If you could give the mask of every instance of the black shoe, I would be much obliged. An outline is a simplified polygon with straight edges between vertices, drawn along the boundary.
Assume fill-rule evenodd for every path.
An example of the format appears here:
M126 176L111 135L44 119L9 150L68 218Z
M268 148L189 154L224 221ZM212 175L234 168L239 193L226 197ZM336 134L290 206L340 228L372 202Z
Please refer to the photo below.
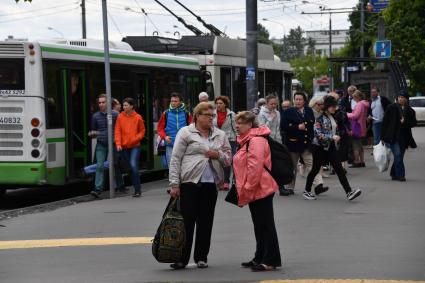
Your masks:
M90 192L91 195L96 198L100 198L101 194L101 191L94 190Z
M365 162L361 162L360 165L360 167L366 167Z
M279 195L282 196L287 196L291 195L291 190L289 189L280 189Z
M252 260L248 262L243 262L242 261L241 266L245 268L250 268L258 264L254 261Z
M395 181L406 182L406 178L404 177L392 177L392 180Z
M330 173L330 175L335 175L336 174L334 169L332 169Z
M359 189L355 189L355 190L348 193L347 196L348 200L351 201L355 199L356 198L361 195L361 190Z
M187 266L181 262L176 262L178 263L174 263L169 266L175 270L182 269L183 269Z
M204 261L199 261L195 264L197 264L197 267L201 269L208 268L208 264Z
M329 190L329 187L324 187L323 184L320 184L314 188L315 194L318 195L323 193Z
M364 167L366 166L362 166L362 163L354 163L348 167L351 168L359 168Z
M290 193L290 195L294 195L295 193L294 194L294 189L287 189Z
M141 197L141 192L135 192L133 195L133 197Z
M276 269L276 267L272 266L268 266L264 264L257 264L259 265L252 266L251 269L252 271L256 272L271 271L275 271Z

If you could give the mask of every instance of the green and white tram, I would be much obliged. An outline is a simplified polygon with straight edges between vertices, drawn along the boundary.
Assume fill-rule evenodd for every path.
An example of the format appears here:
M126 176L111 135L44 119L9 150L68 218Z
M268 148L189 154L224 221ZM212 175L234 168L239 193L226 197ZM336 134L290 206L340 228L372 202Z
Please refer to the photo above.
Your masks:
M90 126L91 115L96 111L96 97L105 91L103 56L103 49L100 41L72 41L65 40L56 42L0 42L0 195L7 189L45 185L61 185L78 180L83 167L92 163L93 141L87 136ZM111 76L112 96L120 101L125 97L133 97L137 103L137 110L144 118L147 130L146 137L142 142L141 169L148 172L162 168L159 158L154 155L154 148L156 124L162 111L169 107L169 95L173 90L182 93L187 103L195 102L201 87L201 76L198 61L194 59L169 55L160 55L134 51L125 43L111 43Z

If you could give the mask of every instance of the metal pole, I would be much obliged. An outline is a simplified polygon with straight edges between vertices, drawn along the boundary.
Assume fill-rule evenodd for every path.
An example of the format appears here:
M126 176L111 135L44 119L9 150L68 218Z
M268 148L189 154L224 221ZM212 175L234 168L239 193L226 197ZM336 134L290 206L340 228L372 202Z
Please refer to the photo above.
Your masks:
M363 0L360 0L360 23L361 39L360 54L360 58L364 58L364 5Z
M254 107L258 96L257 71L258 63L257 29L257 0L246 0L246 95L247 109L250 109Z
M88 38L86 36L86 13L85 0L82 0L81 4L82 12L82 38L84 39Z
M108 32L107 11L107 5L106 0L102 0L102 8L103 24L104 46L104 58L105 76L105 80L107 100L107 113L108 145L108 150L109 172L109 186L110 198L114 198L114 190L113 186L114 180L114 172L113 144L113 140L112 131L113 133L112 124L112 117L111 90L110 67L109 44Z
M385 38L385 24L384 20L382 16L379 16L378 21L378 40L384 40ZM380 70L384 70L385 64L381 63L380 62L377 66L377 69Z
M333 57L332 56L332 23L331 19L332 13L329 13L329 58ZM329 83L330 91L334 90L333 89L333 76L332 67L332 63L330 63L329 68Z
M147 16L145 12L144 19L144 35L146 38L147 34L146 19Z

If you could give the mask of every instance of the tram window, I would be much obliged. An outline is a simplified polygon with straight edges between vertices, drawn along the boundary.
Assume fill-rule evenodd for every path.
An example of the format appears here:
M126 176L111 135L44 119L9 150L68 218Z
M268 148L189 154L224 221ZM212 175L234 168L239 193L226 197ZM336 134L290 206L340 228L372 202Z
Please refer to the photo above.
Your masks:
M231 97L232 78L231 75L231 68L228 68L222 67L220 70L221 91L220 95Z
M46 94L46 121L47 121L46 125L48 129L62 128L64 127L63 116L64 110L63 112L62 104L63 102L61 98L60 71L58 67L52 64L48 64L46 68L45 67L46 73L46 88L45 86Z
M242 111L247 109L246 102L246 89L245 72L245 68L235 67L233 73L233 95L232 99L233 103L233 107L235 112Z
M181 75L176 72L170 71L158 70L153 73L152 84L152 96L153 118L154 123L158 121L163 112L169 108L170 98L170 94L173 92L178 92L182 94L187 104L188 96L184 91L185 85Z
M0 90L25 90L25 82L24 63L24 59L0 59Z

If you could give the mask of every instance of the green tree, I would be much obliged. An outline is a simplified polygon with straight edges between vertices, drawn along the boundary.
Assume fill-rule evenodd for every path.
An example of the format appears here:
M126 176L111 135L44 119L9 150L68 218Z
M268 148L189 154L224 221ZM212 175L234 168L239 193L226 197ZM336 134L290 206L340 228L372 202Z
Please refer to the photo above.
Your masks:
M358 5L356 10L352 12L349 16L349 21L351 24L349 30L349 39L346 50L344 48L345 56L348 57L360 57L360 47L363 39L364 48L364 52L365 57L369 57L371 55L373 49L372 46L377 37L377 26L379 14L375 13L371 13L365 12L365 18L364 33L361 32L360 27L360 5ZM366 9L365 5L362 9Z
M290 61L291 66L294 70L295 76L297 79L303 83L305 91L309 94L312 94L313 90L313 78L322 76L327 74L328 70L328 66L327 59L324 57L312 54L310 54L305 56L296 58Z
M306 54L315 54L315 48L316 42L313 38L309 37L307 43L307 47Z
M304 48L306 45L306 39L304 36L304 32L299 25L296 29L291 29L288 36L285 37L282 57L284 61L289 61L295 58L302 57L304 54Z
M425 5L425 0L391 0L388 8L383 11L386 27L387 38L391 40L392 44L392 58L398 60L411 82L411 88L414 92L419 91L425 94Z
M270 34L268 30L262 25L261 24L257 24L257 29L258 33L257 38L258 42L261 43L265 44L272 45L274 52L277 56L281 57L282 45L280 44L274 43L270 38Z

